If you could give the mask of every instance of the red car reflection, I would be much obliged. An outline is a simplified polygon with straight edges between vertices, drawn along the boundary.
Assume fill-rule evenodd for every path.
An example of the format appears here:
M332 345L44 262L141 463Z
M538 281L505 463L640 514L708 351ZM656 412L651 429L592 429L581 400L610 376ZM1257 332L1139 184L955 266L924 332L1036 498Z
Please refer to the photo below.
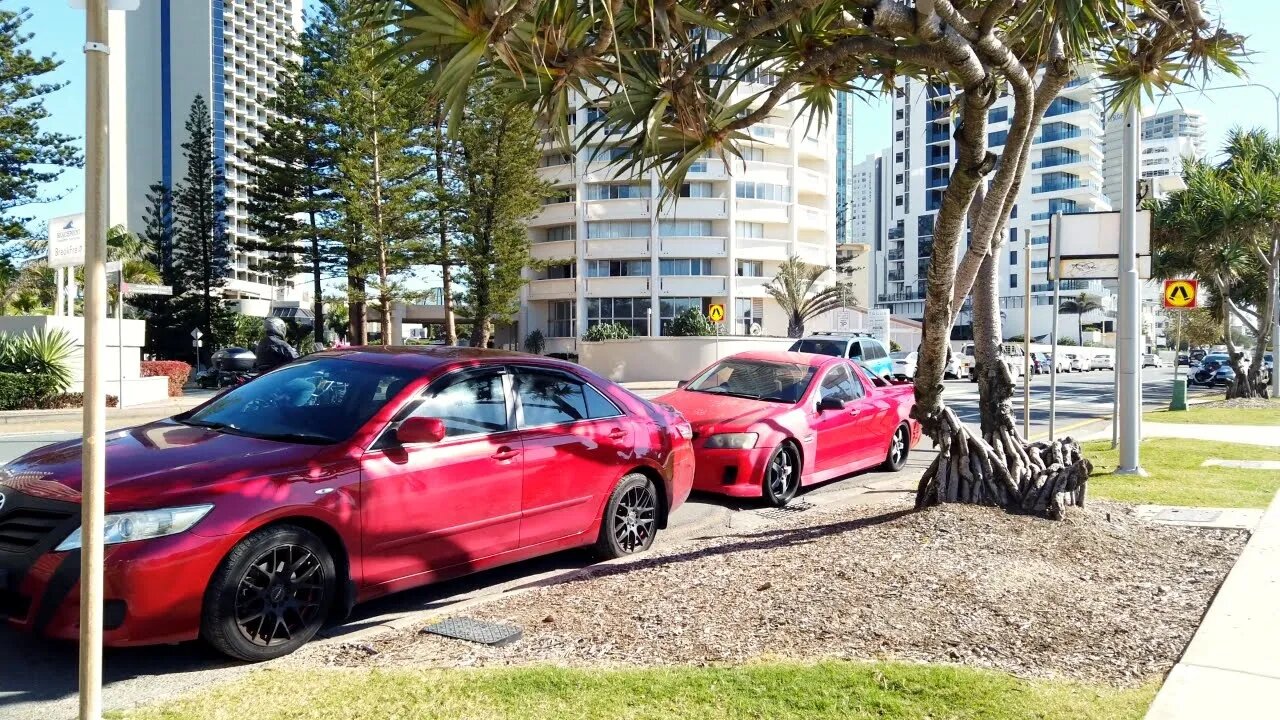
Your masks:
M233 657L256 661L289 653L310 639L328 618L341 618L357 602L449 577L577 546L593 545L604 558L644 551L690 491L694 469L688 422L575 365L535 356L458 348L402 349L359 348L315 354L254 380L176 418L110 434L107 443L106 643L117 646L204 639ZM0 470L0 616L29 631L66 639L76 638L78 615L80 447L76 441L39 449Z
M761 498L780 507L791 501L800 487L876 466L892 471L900 469L920 437L920 425L908 416L914 403L913 385L875 383L857 363L829 356L786 352L748 352L725 358L695 376L686 386L657 400L678 409L693 425L697 467L694 489L737 497Z

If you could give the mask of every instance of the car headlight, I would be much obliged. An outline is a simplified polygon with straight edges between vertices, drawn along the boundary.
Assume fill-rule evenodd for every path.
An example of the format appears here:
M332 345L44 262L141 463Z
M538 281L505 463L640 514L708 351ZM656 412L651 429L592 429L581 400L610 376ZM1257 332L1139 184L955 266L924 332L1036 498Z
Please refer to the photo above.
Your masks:
M191 528L213 508L212 504L190 506L106 515L104 525L104 545L110 545L162 537L181 533ZM82 548L81 528L76 528L54 551L68 551Z
M725 433L710 436L703 446L708 449L750 449L755 447L759 437L757 433Z

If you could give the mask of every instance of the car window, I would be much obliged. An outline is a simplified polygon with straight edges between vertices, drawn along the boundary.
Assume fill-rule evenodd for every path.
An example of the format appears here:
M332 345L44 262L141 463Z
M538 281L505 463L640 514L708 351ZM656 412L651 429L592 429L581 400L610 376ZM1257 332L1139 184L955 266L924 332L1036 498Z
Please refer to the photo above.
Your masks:
M907 351L898 351L890 354L890 358L897 360L905 360L910 358L914 353Z
M859 341L853 341L849 343L849 347L848 358L856 360L863 359L863 354L862 343Z
M437 418L445 423L446 437L457 437L506 431L510 428L507 402L500 373L493 371L480 374L471 373L447 378L441 386L431 388L411 416Z
M848 345L847 341L815 338L808 338L797 341L790 347L790 351L839 357L843 356Z
M533 427L574 422L582 420L616 417L622 414L616 405L590 384L562 372L523 368L516 371L514 378L515 394L520 400L522 414L521 427Z
M850 402L864 396L864 392L861 382L855 380L848 369L843 365L838 365L830 370L825 377L820 388L820 399L833 398L846 402Z
M728 358L707 369L685 387L687 391L728 395L794 404L800 401L808 387L816 369L809 365L734 358Z
M863 345L864 359L875 360L886 358L886 354L879 342L869 341L863 341Z

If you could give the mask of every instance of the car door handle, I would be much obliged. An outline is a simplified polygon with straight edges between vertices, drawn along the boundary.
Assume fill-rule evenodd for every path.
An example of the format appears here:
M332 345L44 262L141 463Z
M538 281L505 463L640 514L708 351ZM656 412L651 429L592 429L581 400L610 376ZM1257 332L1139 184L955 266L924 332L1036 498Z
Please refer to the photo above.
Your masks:
M851 416L855 416L860 414L861 410L855 407L848 410L848 414Z
M503 446L498 449L491 457L496 460L501 461L511 460L516 457L520 452L507 446Z
M608 436L611 439L616 440L620 440L626 437L627 434L625 430L618 428L614 428L609 431Z

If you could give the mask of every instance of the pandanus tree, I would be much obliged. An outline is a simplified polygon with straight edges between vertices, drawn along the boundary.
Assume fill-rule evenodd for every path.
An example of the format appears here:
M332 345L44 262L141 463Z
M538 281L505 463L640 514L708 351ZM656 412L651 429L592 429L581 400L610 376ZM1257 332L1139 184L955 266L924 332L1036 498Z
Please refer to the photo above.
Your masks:
M1063 300L1058 309L1059 314L1073 314L1077 316L1078 338L1078 344L1083 346L1083 315L1102 310L1103 306L1097 297L1081 292L1077 297Z
M821 279L829 270L825 267L806 263L798 256L791 256L780 265L777 274L765 287L766 293L776 301L788 320L788 337L797 338L803 336L806 323L813 318L836 309L856 305L851 287L846 283L837 282L822 288Z
M1269 389L1262 371L1265 348L1270 344L1274 306L1280 284L1280 145L1280 139L1270 137L1263 131L1232 130L1225 147L1226 160L1217 165L1201 162L1190 163L1183 169L1187 188L1155 203L1153 238L1156 272L1165 277L1198 277L1209 289L1208 309L1218 320L1236 378L1228 388L1226 397L1268 397ZM1240 322L1257 341L1247 367L1231 335L1232 319Z
M915 414L941 451L921 481L917 503L974 502L1057 516L1065 503L1081 500L1088 467L1074 441L1030 445L1017 434L1009 403L1014 387L997 355L1001 336L996 279L999 247L1030 157L1034 130L1059 92L1086 67L1099 67L1116 84L1116 107L1136 105L1143 94L1171 86L1190 73L1221 66L1233 71L1243 40L1211 24L1198 0L781 0L773 2L594 0L364 0L380 24L400 38L398 63L431 64L446 106L460 113L469 83L480 77L498 83L535 108L544 122L569 138L567 111L585 101L599 109L577 138L622 134L619 170L656 171L668 192L676 189L691 166L707 155L736 158L751 126L767 120L783 102L798 105L797 115L827 119L839 91L888 92L908 76L953 87L956 154L935 223L924 316L925 343L918 359ZM982 401L982 433L971 432L944 404L942 380L951 328L971 289ZM987 111L1006 91L1014 98L1009 133L1000 158L987 149ZM970 240L962 258L957 256L967 227ZM763 87L754 84L763 72L771 77Z

